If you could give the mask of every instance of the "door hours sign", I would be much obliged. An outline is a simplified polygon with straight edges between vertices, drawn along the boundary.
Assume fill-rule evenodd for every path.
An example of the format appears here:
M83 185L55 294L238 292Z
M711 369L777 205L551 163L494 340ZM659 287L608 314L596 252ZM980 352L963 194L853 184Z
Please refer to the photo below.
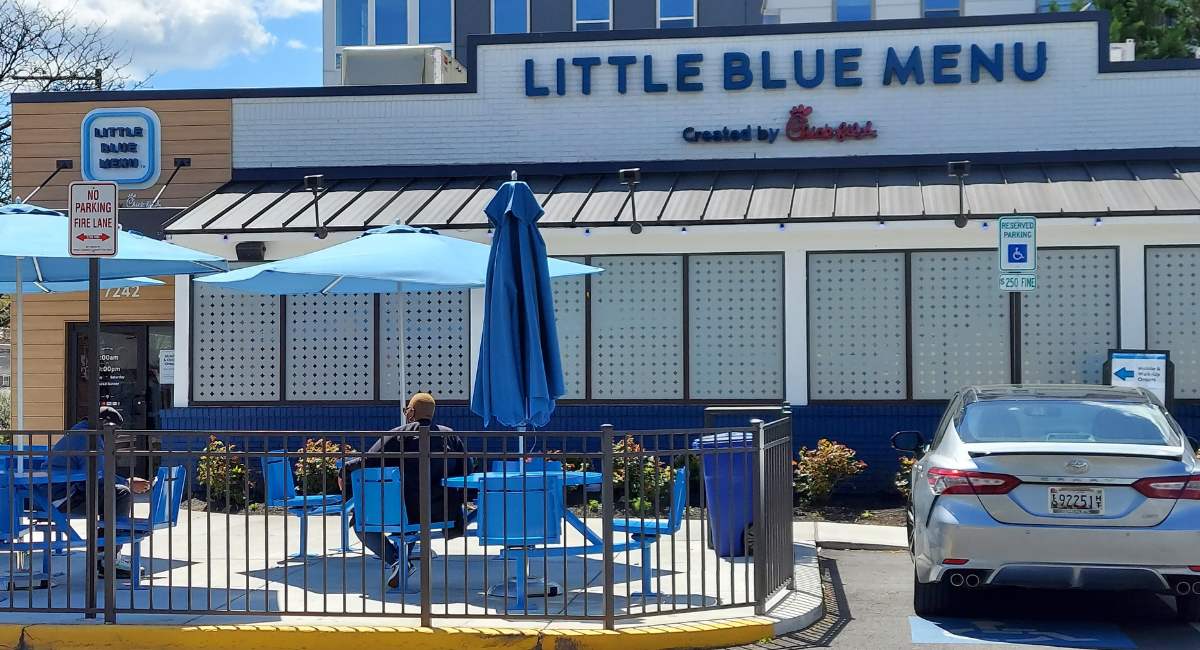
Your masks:
M69 223L69 250L71 256L96 257L105 257L117 255L118 216L117 211L117 185L111 182L77 182L70 185Z

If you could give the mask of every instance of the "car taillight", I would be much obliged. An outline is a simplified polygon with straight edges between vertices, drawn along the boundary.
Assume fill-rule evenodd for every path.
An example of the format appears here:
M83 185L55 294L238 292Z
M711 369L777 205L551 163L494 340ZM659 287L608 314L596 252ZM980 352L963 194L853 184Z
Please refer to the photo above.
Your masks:
M937 495L973 494L982 495L1000 495L1009 493L1022 482L1015 476L966 470L931 468L927 477L931 490Z
M1156 499L1171 499L1200 500L1200 474L1191 476L1183 476L1148 478L1139 480L1132 484L1133 488L1146 497Z

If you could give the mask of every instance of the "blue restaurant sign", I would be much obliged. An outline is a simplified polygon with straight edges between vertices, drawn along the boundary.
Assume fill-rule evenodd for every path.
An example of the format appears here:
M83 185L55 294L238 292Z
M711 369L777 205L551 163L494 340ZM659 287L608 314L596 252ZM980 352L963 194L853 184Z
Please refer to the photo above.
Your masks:
M160 167L159 159L161 151L159 119L154 112L145 108L123 107L95 109L86 115L81 126L82 165L81 176L86 181L113 181L122 189L142 189L152 186L158 179Z
M767 89L782 89L793 86L810 90L830 83L836 87L860 87L868 77L880 79L882 85L934 85L978 83L986 77L1000 83L1010 76L1025 82L1035 81L1045 75L1047 64L1047 46L1045 41L1039 41L1031 47L1022 42L981 45L939 44L925 50L918 46L907 48L888 47L882 70L862 70L860 61L863 55L862 47L832 49L795 50L790 57L777 57L769 50L754 54L741 51L727 51L716 65L722 70L722 90L738 91L757 86ZM640 86L642 93L703 92L707 87L700 79L707 63L702 52L677 53L673 64L656 63L653 54L635 55L561 57L554 60L552 73L530 58L524 61L525 95L531 97L592 93L593 80L600 74L615 77L617 93L624 95Z

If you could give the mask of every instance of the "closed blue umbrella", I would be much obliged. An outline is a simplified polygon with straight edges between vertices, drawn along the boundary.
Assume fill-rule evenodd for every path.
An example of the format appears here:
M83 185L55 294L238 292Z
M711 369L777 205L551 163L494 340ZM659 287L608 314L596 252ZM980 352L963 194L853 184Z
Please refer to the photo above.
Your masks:
M546 248L536 224L544 212L526 183L517 181L504 183L485 209L494 231L485 289L485 312L476 379L470 408L488 424L493 419L504 425L513 427L546 426L555 407L555 402L565 391L562 372Z

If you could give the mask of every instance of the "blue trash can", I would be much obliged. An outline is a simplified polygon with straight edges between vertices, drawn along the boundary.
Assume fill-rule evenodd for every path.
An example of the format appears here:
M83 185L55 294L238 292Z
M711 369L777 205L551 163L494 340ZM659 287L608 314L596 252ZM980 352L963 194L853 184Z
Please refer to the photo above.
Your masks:
M731 450L704 454L702 460L709 524L711 535L710 543L719 557L740 557L746 554L745 543L747 530L753 522L753 499L754 435L750 432L724 432L700 437L692 442L691 449L696 450Z

